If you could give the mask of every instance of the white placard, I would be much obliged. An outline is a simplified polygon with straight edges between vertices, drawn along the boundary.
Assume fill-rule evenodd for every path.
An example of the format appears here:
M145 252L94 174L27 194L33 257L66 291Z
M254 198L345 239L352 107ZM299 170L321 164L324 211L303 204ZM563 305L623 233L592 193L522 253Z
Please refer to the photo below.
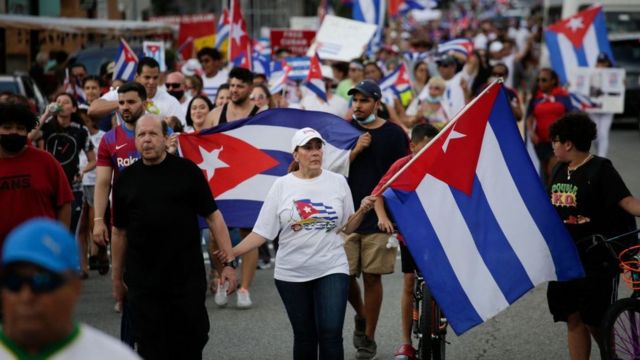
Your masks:
M625 80L625 69L613 68L594 68L578 67L569 72L569 91L581 95L588 105L582 108L587 112L598 113L622 113L624 109L625 89L624 78Z
M375 25L331 15L327 15L318 31L314 42L307 53L307 56L313 56L316 50L321 60L326 60L349 61L362 55L376 30Z

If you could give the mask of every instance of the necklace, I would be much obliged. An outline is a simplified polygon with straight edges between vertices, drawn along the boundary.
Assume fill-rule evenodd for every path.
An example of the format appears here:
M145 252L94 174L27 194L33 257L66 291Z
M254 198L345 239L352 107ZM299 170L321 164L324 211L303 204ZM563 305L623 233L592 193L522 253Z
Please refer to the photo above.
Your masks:
M576 166L572 168L569 165L567 168L567 180L570 180L571 178L571 174L580 167L590 160L594 156L591 154L589 154L581 163Z

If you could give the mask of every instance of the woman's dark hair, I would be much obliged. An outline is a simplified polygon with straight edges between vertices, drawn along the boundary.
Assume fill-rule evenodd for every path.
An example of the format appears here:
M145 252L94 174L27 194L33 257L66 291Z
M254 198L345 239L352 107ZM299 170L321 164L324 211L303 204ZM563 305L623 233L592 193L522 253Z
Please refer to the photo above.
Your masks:
M191 107L193 103L196 99L200 99L204 101L207 105L210 112L214 107L214 106L210 99L207 96L203 95L195 95L190 101L187 108L187 111L185 119L187 125L191 127L193 127L193 122L190 112L191 114Z
M227 83L223 83L225 84L220 85L216 93L216 97L215 97L213 105L215 109L215 107L218 99L219 93L220 95L221 90L229 90L229 84Z
M591 146L592 141L596 138L596 125L589 117L586 113L580 112L572 112L564 116L551 125L550 130L550 136L552 140L558 140L561 142L571 141L577 150L583 152L588 152Z
M70 119L71 121L81 125L86 125L83 119L80 115L78 103L74 96L70 94L65 92L62 92L57 94L54 98L56 100L61 96L65 96L69 98L72 104L76 109L76 111L72 113L71 112ZM55 118L58 115L54 115ZM56 123L57 125L57 120Z

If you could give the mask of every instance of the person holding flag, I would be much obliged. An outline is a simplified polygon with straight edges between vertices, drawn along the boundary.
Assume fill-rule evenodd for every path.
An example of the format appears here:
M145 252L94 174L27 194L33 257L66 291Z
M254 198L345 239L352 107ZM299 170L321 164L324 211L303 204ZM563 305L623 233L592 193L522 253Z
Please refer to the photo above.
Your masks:
M586 274L585 278L567 281L553 281L549 283L547 294L549 309L555 321L566 322L569 352L572 359L588 359L591 351L591 336L595 339L600 348L603 342L599 328L606 310L616 299L619 277L618 261L609 254L609 250L602 246L592 247L593 241L584 241L597 234L610 237L622 234L635 229L635 220L629 215L640 216L640 200L632 195L609 159L590 154L590 146L596 135L596 126L586 113L572 113L564 116L550 126L550 136L553 148L553 152L560 162L553 171L548 192L552 203L577 246Z
M297 130L291 140L291 149L294 159L288 174L277 179L271 188L262 206L253 230L233 250L233 258L256 249L267 240L280 236L274 275L276 286L286 309L294 334L293 359L325 359L340 360L345 357L342 342L342 333L349 289L348 262L342 239L336 230L344 223L349 223L344 232L349 234L357 228L366 212L372 208L375 198L370 196L362 198L359 211L355 214L350 190L344 176L322 168L324 140L319 132L309 127ZM218 252L220 260L228 258L223 252Z

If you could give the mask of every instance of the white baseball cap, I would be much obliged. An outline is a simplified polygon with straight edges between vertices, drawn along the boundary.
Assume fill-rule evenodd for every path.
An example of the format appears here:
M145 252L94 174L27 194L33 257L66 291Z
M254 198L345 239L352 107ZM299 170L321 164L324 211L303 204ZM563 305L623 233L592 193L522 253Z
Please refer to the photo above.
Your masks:
M291 143L291 151L294 152L297 147L306 145L309 141L315 138L319 139L324 145L325 142L320 133L313 129L309 127L305 127L297 131L292 138Z

